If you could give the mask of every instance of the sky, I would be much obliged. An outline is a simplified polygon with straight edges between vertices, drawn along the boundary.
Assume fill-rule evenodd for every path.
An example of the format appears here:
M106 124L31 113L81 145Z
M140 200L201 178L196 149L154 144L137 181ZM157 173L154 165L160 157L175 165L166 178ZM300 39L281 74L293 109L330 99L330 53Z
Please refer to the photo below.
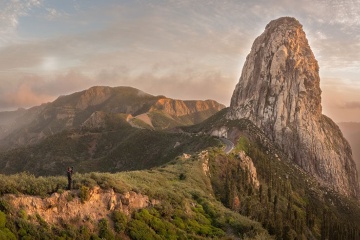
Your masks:
M132 86L154 95L164 95L168 97L187 100L204 99L213 99L229 106L232 93L239 79L244 62L253 42L264 30L267 23L274 19L285 16L295 17L302 25L320 67L323 112L337 122L347 121L360 122L360 0L103 0L0 0L0 111L14 110L20 107L26 108L54 100L59 96L83 90L93 86Z

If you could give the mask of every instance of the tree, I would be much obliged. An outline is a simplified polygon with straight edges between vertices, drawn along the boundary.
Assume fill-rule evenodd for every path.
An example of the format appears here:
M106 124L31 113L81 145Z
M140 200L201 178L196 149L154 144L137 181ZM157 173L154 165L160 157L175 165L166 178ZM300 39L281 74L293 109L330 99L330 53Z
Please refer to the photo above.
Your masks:
M268 187L268 195L267 193L268 197L268 202L271 203L272 201L271 188L272 187Z
M263 188L262 184L260 184L259 189L259 200L261 204L262 202L262 200Z
M276 221L277 207L278 203L278 199L277 195L275 195L274 200L274 204L273 208L274 216L275 221Z

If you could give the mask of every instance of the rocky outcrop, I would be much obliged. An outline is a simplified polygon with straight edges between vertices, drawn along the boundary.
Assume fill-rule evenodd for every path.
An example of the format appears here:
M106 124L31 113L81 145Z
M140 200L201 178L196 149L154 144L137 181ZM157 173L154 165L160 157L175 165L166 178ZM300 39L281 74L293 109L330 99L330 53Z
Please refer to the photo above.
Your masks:
M209 154L207 150L205 150L203 151L198 154L199 158L202 162L202 167L203 171L206 176L211 177L210 169L209 164Z
M82 203L80 198L73 196L74 191L66 191L62 193L55 193L45 199L37 196L21 195L8 195L7 197L9 201L15 208L24 210L27 214L27 215L34 216L38 213L47 223L54 224L58 224L64 221L68 222L75 218L85 222L91 220L96 222L103 218L108 218L114 210L120 211L128 215L132 213L132 211L160 203L156 200L149 200L149 197L132 191L124 193L125 194L116 193L112 190L103 190L98 187L95 187L89 191L89 199L83 202Z
M92 106L96 106L103 103L111 97L113 89L109 87L97 86L99 87L93 87L83 92L80 97L76 105L76 108L83 110L87 108Z
M258 189L260 184L257 177L257 173L256 168L253 163L253 160L243 151L239 151L237 155L237 156L240 160L240 165L242 168L243 169L248 171L248 179L250 183Z
M185 101L166 98L161 98L163 99L159 99L150 109L149 112L153 111L160 110L172 116L180 117L182 116L189 115L200 112L212 111L216 112L219 111L225 107L224 105L220 104L215 101L211 100L201 101Z
M310 48L301 24L295 18L285 17L269 22L264 32L255 41L244 65L241 76L232 96L230 109L227 118L232 119L248 119L265 132L270 139L276 142L287 155L291 159L305 170L315 176L322 183L347 196L359 196L358 178L350 147L337 126L330 118L322 115L319 67L313 53Z
M90 128L92 129L97 128L101 128L105 127L105 123L106 113L99 111L97 111L91 114L91 115L81 126L85 128Z

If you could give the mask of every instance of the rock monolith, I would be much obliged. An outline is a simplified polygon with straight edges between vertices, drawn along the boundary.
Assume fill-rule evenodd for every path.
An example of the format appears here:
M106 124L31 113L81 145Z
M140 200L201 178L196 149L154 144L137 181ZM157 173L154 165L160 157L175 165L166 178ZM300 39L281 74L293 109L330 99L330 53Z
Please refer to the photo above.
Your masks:
M328 117L322 114L320 81L319 74L319 67L301 25L295 18L283 17L269 23L264 31L254 42L244 65L241 76L232 96L230 108L227 118L232 119L240 119L245 118L250 120L263 131L272 140L277 144L288 157L306 171L318 179L320 183L325 185L346 196L359 197L358 177L350 146L343 136L338 126Z

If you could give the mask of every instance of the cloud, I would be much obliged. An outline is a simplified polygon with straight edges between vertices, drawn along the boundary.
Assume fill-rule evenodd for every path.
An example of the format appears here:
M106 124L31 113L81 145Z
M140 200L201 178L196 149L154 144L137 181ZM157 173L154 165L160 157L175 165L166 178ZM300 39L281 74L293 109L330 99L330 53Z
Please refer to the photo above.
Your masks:
M15 81L8 81L7 83L0 86L0 109L4 109L8 110L15 109L19 107L25 107L25 108L34 106L54 100L61 95L69 94L86 89L94 85L94 82L88 77L74 70L70 70L69 72L62 74L58 74L51 76L42 76L35 74L25 74L21 76Z
M15 30L19 23L19 17L27 15L29 11L33 8L41 5L42 1L40 0L24 0L20 1L14 0L8 1L1 1L0 6L0 44L5 43L10 41L13 36L14 38Z
M48 101L53 100L53 97L42 93L36 92L33 89L33 83L30 81L26 81L22 83L14 90L8 89L6 93L1 94L0 101L0 103L1 107L5 109L8 108L12 109L12 108L21 106L22 107L29 107L39 105Z
M358 101L356 102L345 102L344 104L344 108L353 109L360 109L360 102Z
M0 79L12 81L10 88L14 96L13 101L1 101L7 106L18 104L25 106L17 92L21 92L24 81L28 81L27 88L30 92L52 98L84 89L93 85L130 85L151 93L167 95L171 97L184 98L214 98L228 105L231 94L241 70L241 62L250 47L250 42L246 43L249 35L234 23L222 23L226 18L220 14L215 7L212 12L219 17L206 16L205 12L200 16L191 10L187 13L190 18L184 18L177 13L176 9L155 6L136 18L131 18L125 14L135 14L132 9L123 10L124 15L115 11L113 18L114 22L103 28L87 32L81 32L48 39L19 43L0 48ZM204 86L210 86L210 82L214 88L204 92ZM29 80L37 77L37 81ZM33 100L27 102L38 103Z
M68 16L68 14L59 11L54 8L46 8L46 12L45 17L47 20L55 20L53 19L61 18L65 16Z
M85 89L93 85L131 85L152 94L163 94L171 97L184 99L211 98L228 105L232 92L239 77L243 63L255 38L264 31L266 25L270 20L283 16L295 16L303 25L320 65L325 109L340 109L344 102L356 102L355 94L359 87L358 80L360 59L359 44L360 40L359 25L357 18L360 8L356 5L357 1L334 1L287 0L269 1L264 0L244 1L230 0L218 1L214 0L116 1L109 1L105 3L89 2L77 2L77 7L65 5L73 1L66 1L58 6L48 2L24 0L0 3L0 16L5 16L4 21L0 23L0 29L16 35L16 29L21 32L22 16L32 14L36 8L38 15L32 15L28 20L36 20L32 25L45 28L27 29L33 38L26 38L26 32L18 33L25 38L15 44L8 44L0 48L0 94L6 93L7 89L16 96L12 101L1 101L0 105L17 107L16 103L24 103L17 92L25 92L28 97L32 93L42 98L27 98L34 103ZM331 84L323 77L335 79ZM11 34L1 34L0 38L6 35L11 37Z
M152 73L144 73L134 78L130 78L124 83L129 83L129 85L134 86L146 92L156 95L164 95L168 97L179 99L188 100L197 99L201 100L208 99L214 99L226 105L229 105L233 89L235 85L234 79L219 72L199 72L193 69L188 69L185 71L162 76L156 76Z
M102 69L94 74L88 75L75 70L70 70L69 72L46 77L34 74L27 74L22 76L21 80L10 85L0 87L0 109L15 109L19 107L30 107L54 100L59 96L73 93L77 91L81 91L95 85L114 86L132 86L151 94L156 95L165 95L168 97L187 100L196 99L214 99L226 105L229 105L231 95L236 82L233 78L219 71L204 71L200 69L190 67L179 68L176 72L172 71L164 72L156 70L145 71L134 76L125 65L110 69Z
M346 81L341 78L321 78L322 98L323 112L330 117L336 122L350 121L359 122L360 116L360 108L356 107L359 102L358 100L359 92L360 88L353 81Z

